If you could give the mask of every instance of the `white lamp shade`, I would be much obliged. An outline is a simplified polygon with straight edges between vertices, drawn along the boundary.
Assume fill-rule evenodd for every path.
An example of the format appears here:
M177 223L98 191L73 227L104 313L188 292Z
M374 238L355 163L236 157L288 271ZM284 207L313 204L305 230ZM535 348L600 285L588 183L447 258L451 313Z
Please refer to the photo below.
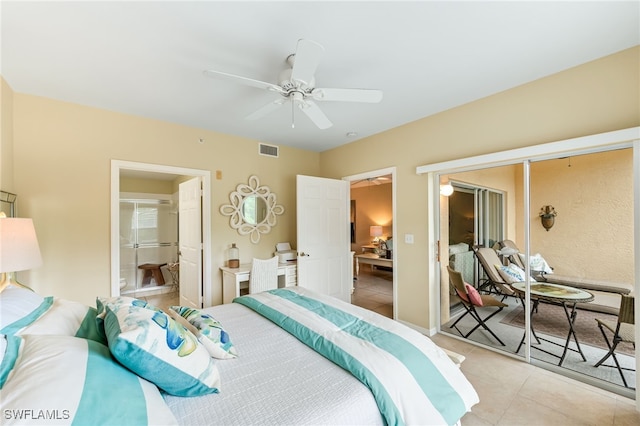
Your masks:
M31 269L42 265L42 260L36 235L32 219L26 218L0 218L0 273L21 271Z
M382 236L382 226L370 226L370 236L374 237L378 237Z

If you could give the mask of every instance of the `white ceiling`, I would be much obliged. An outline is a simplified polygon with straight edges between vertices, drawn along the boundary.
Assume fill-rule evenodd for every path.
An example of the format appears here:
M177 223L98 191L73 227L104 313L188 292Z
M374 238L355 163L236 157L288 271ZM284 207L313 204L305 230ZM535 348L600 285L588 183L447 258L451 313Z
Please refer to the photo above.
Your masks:
M57 2L1 1L1 74L15 91L247 137L269 143L322 151L416 120L616 52L640 44L640 1L564 2L434 2L317 2L307 1L285 2L212 2ZM334 126L320 131L299 111L295 117L296 127L291 129L291 108L282 108L255 122L243 118L279 96L275 93L202 76L203 69L213 69L273 83L285 65L285 57L294 52L298 38L312 39L326 48L315 76L318 87L381 89L385 94L380 104L317 102ZM347 132L357 132L358 137L346 137Z

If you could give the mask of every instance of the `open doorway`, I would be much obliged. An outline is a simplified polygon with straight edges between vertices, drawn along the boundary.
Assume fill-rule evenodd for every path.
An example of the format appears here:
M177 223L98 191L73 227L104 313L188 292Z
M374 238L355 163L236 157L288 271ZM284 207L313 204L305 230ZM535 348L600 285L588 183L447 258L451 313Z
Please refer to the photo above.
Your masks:
M143 286L149 287L149 295L179 290L180 296L175 298L179 303L197 307L210 306L212 289L203 283L211 283L211 248L210 231L211 227L210 198L210 171L170 166L112 160L111 177L111 296L118 296L134 288L136 298ZM178 253L179 236L172 231L167 231L168 239L161 238L151 244L128 244L128 239L123 246L122 226L131 232L133 220L129 225L121 222L123 204L126 210L132 206L131 200L138 200L142 208L143 222L145 213L151 214L141 226L148 227L151 220L163 218L167 221L178 220L178 185L195 178L200 179L202 186L202 206L201 210L202 238L202 258L200 279L193 283L180 282L179 273L174 281L172 270L162 270L162 263L175 263L179 262ZM136 260L130 274L122 274L127 271L127 265L122 262L123 257L127 258L125 251L135 252L138 248L143 248L142 258L148 254L166 255L168 262L141 262L159 264L158 270L149 273L144 269L139 269L140 261ZM184 294L196 294L187 301L181 296ZM157 210L156 205L164 207ZM129 280L121 278L131 276ZM150 203L150 199L157 200Z
M396 284L397 269L394 261L396 257L395 232L395 168L373 171L345 178L350 181L351 209L351 250L354 255L354 288L351 299L353 304L376 312L391 318L396 318Z

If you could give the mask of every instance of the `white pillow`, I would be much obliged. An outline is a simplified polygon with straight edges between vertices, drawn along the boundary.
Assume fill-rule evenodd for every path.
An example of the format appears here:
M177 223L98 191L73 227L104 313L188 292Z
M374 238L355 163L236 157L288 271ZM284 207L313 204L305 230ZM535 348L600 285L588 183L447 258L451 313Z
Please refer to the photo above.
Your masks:
M163 312L125 304L113 304L107 303L104 327L111 353L118 361L140 376L154 383L160 388L170 394L178 396L198 396L218 392L220 381L218 369L205 347L197 339L194 335Z
M500 276L509 284L517 282L521 282L525 280L525 275L520 273L518 270L510 268L509 266L499 265L495 265L497 269Z
M530 256L529 261L530 270L532 271L543 272L547 274L552 274L553 272L552 268L548 264L541 254L537 253ZM520 256L523 262L525 261L525 255L520 252Z
M4 335L0 335L0 364L4 358L5 352L7 347L7 343L6 336Z
M156 386L137 376L116 362L111 356L107 347L95 341L67 336L39 335L8 336L7 354L0 369L0 388L2 392L2 414L3 424L30 424L34 425L51 424L153 424L164 425L177 424L175 417L166 404Z
M495 265L501 277L509 284L517 282L524 282L526 278L525 272L521 268L514 264L510 264L507 266L499 265ZM531 280L533 282L535 281L532 277Z
M77 302L58 298L46 297L38 307L29 314L3 328L0 332L8 335L19 334L46 335L61 335L72 336L90 339L106 344L106 339L102 333L98 331L96 323L96 309Z
M44 300L44 298L31 290L10 285L3 290L0 294L0 330L28 315L40 306Z

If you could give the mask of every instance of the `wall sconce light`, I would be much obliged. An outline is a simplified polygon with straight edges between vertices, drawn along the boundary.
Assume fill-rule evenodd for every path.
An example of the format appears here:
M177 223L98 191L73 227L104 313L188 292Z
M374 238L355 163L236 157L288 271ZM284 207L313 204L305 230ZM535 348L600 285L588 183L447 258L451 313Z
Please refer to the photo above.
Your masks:
M379 237L382 236L382 226L374 225L375 226L370 226L370 237L374 237L372 243L377 244L379 240Z
M541 208L539 215L541 219L542 226L544 227L547 232L554 226L555 218L558 215L553 206L549 205L546 205Z
M453 186L448 182L445 184L441 184L440 187L440 194L447 197L453 194L454 190Z

